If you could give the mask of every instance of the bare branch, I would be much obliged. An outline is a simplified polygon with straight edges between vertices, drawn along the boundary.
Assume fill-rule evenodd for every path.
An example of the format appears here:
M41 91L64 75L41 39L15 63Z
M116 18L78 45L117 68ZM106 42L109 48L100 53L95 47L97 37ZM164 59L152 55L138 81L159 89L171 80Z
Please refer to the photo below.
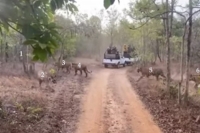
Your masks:
M166 12L168 11L162 13L158 14L157 14L153 16L146 16L142 19L146 18L150 18L147 20L145 20L147 21L136 28L133 28L129 27L129 29L134 30L135 30L142 27L146 24L152 19L154 19L159 16L162 15L167 14L165 13L170 13L171 11ZM185 16L179 12L174 10L174 11L172 12L177 14L185 19L187 18Z
M192 16L199 12L200 12L200 9L196 11L191 14L186 21L185 24L187 24L187 23Z
M22 32L13 27L10 23L9 25L9 22L5 22L8 26L17 32L23 35Z
M128 27L130 28L128 29L134 30L138 29L146 25L151 19L147 19L149 20L145 20L147 21L145 22L139 26L135 28Z

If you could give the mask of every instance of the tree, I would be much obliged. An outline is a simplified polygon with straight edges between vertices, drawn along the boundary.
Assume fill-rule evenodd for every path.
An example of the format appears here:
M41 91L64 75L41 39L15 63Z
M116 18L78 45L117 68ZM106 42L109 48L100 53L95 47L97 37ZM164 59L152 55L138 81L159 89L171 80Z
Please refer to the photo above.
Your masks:
M167 11L166 16L166 37L167 51L167 90L171 89L170 88L170 32L169 29L170 31L169 26L169 12L168 14L169 10L169 4L168 0L166 0L166 13Z
M76 26L74 22L74 21L67 17L67 18L63 16L57 15L55 20L57 25L62 27L63 28L58 30L61 40L60 50L59 51L60 55L58 61L59 59L59 61L70 57L74 55L75 54L76 42L77 41L76 36Z
M113 45L113 42L116 35L118 17L119 17L119 13L113 8L111 8L111 9L107 11L108 15L108 24L106 30L106 32L109 36L110 40L110 44Z
M56 29L58 28L54 22L53 16L55 12L55 10L63 7L63 6L67 7L67 9L73 12L78 10L74 4L74 0L44 0L42 1L38 0L34 1L28 0L2 0L0 5L7 5L0 7L3 9L0 11L1 31L5 28L7 32L8 30L12 29L23 35L25 38L25 42L23 42L23 44L31 46L33 49L33 59L35 60L39 60L43 61L47 60L48 56L52 56L58 45L60 38L58 33Z
M192 32L192 19L193 11L192 0L189 0L189 19L188 32L187 45L187 49L186 64L186 76L187 74L186 79L186 89L184 98L186 105L188 102L188 93L189 83L189 79L190 63L191 46Z

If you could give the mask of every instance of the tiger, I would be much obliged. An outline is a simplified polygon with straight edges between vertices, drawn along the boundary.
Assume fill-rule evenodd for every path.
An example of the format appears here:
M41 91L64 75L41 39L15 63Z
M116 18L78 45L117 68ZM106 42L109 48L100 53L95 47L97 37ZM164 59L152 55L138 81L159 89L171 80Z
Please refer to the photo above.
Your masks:
M75 76L76 76L78 71L80 71L81 76L82 74L82 72L83 70L87 78L88 74L88 73L92 73L93 72L88 70L86 65L85 64L77 63L72 63L72 67L74 68L75 72Z
M53 70L52 68L49 72L43 71L38 71L37 75L37 79L39 83L39 85L40 89L43 82L48 84L46 85L49 86L49 82L51 81L52 83L56 83L56 72L51 70Z
M53 65L56 66L58 69L59 72L60 68L63 70L64 69L66 69L67 73L71 73L70 72L72 68L72 63L68 62L62 63L62 64L58 62L57 62Z
M142 74L142 75L137 81L137 82L143 78L145 75L148 79L149 76L155 76L158 82L159 76L163 76L161 77L166 78L166 76L164 74L163 70L160 68L156 68L152 69L152 70L151 72L148 68L144 67L139 67L137 70L138 74L140 71Z

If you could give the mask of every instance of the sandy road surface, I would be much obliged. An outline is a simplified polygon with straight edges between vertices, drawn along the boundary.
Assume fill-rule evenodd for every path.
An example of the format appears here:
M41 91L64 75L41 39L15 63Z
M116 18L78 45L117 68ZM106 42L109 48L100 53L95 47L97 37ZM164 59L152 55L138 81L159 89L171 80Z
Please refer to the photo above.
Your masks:
M91 82L87 87L87 92L83 100L82 113L79 122L78 126L77 133L162 133L158 126L154 123L150 114L144 107L143 103L140 101L135 92L132 88L126 76L126 69L122 68L123 69L104 69L95 74L94 78Z

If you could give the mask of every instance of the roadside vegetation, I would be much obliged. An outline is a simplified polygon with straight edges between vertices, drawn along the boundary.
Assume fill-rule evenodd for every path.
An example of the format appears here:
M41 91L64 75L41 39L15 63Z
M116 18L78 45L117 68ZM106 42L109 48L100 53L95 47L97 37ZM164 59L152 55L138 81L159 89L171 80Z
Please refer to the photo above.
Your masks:
M200 129L199 122L200 124L200 90L197 85L195 88L194 81L200 84L200 52L199 37L200 35L200 0L188 0L189 5L178 5L178 0L165 1L139 0L130 2L128 8L120 12L115 8L115 4L120 4L120 1L110 0L104 0L104 5L105 9L100 10L96 15L92 15L81 13L78 9L74 0L0 0L0 6L2 10L0 12L0 88L0 125L1 131L6 133L17 132L17 133L41 131L42 124L51 126L55 132L60 129L74 131L76 126L77 116L73 116L73 111L80 113L79 106L74 106L80 104L80 94L84 93L83 86L89 82L90 78L86 79L82 77L75 78L73 74L67 74L62 72L58 73L56 84L50 84L51 88L39 89L36 75L39 70L56 69L53 64L64 60L67 62L73 61L77 58L88 58L93 59L97 62L84 61L90 66L97 70L101 66L96 63L101 62L105 51L111 43L122 51L124 44L135 47L135 51L134 55L138 55L141 60L128 70L128 76L134 87L165 133L181 132L186 133L197 133ZM153 78L146 78L137 83L136 81L139 75L136 71L139 66L152 67L161 67L167 79L157 81ZM68 127L59 127L58 121L62 123L59 117L65 116L64 111L68 112L68 117L72 124ZM46 125L44 133L52 130ZM57 111L55 107L62 107L62 110ZM33 128L36 124L39 128L35 130ZM48 118L56 114L54 118ZM73 100L74 96L77 101Z

